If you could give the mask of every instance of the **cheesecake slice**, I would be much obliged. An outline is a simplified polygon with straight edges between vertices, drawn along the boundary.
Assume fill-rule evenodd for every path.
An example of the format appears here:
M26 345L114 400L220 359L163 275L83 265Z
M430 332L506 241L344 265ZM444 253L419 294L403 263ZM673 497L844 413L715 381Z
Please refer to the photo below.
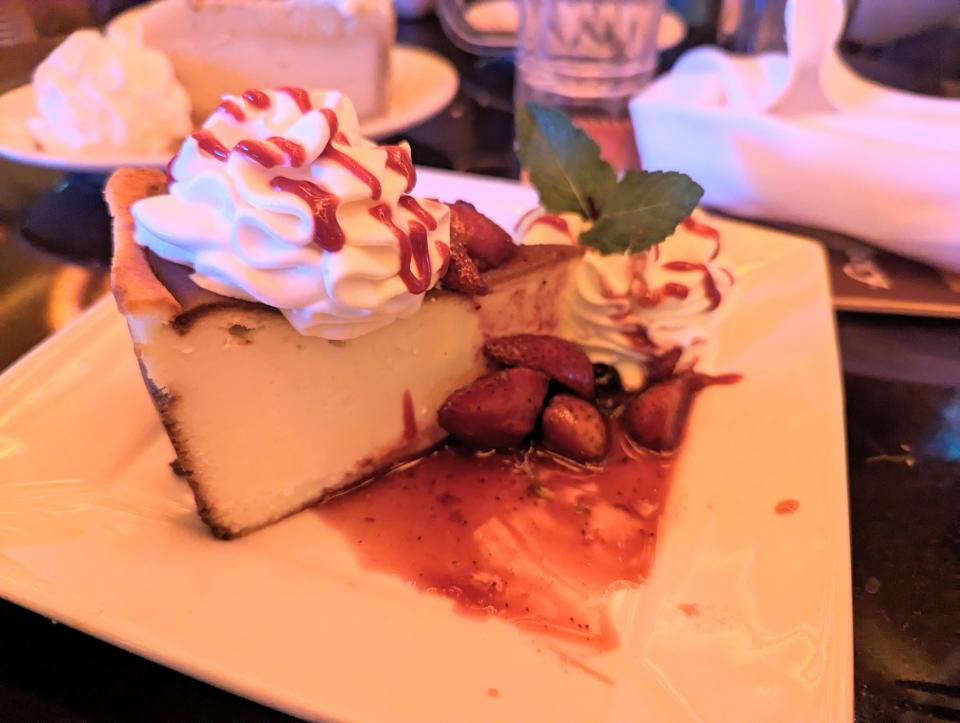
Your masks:
M114 220L113 290L120 310L126 317L143 375L178 457L179 464L194 492L201 517L218 537L231 538L251 531L345 491L398 462L416 456L442 441L446 435L437 422L437 410L449 395L488 370L482 347L487 338L523 332L552 333L558 326L566 289L582 251L572 246L522 246L511 260L481 275L489 293L474 296L437 288L429 292L418 313L355 339L335 341L300 334L275 307L221 296L194 285L188 269L158 258L135 242L131 205L141 198L166 192L167 178L161 171L125 169L111 177L105 192Z
M391 0L363 0L347 2L340 0L159 0L134 13L134 19L111 24L111 33L125 33L170 57L178 79L190 95L195 120L201 121L216 109L223 94L240 94L247 88L291 86L334 89L349 93L361 120L385 113L389 90L390 52L395 36L395 16Z

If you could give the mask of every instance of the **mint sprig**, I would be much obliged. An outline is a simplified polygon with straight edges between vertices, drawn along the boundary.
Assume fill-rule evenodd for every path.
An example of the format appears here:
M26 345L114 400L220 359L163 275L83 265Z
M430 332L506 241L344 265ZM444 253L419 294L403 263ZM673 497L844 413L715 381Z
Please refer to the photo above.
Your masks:
M703 194L703 189L684 174L676 172L647 172L634 170L626 173L604 204L602 213L590 229L581 234L580 243L597 248L604 254L641 251L662 241L673 233L678 224L690 214Z
M517 120L520 160L540 194L541 203L549 213L573 212L592 222L592 226L580 235L579 244L598 249L601 254L636 253L657 244L672 234L679 223L693 211L703 194L703 189L685 174L673 172L628 171L619 182L609 164L601 158L598 145L559 111L534 104L529 104L518 111Z
M610 165L601 159L598 145L585 132L574 126L562 112L534 104L529 104L517 112L517 130L521 163L529 170L531 180L539 191L542 203L549 213L573 212L587 218L596 218L602 210L603 204L617 185L616 176Z

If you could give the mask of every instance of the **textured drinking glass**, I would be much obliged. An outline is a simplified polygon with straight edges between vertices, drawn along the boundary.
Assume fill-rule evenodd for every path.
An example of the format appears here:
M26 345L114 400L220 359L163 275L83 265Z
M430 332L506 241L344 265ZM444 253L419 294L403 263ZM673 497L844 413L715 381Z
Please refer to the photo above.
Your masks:
M456 43L473 53L504 54L513 46L516 63L515 100L518 106L531 101L563 110L598 141L608 161L620 168L637 166L637 160L627 105L630 98L644 87L654 75L657 62L657 31L666 0L489 0L440 0L439 9L444 28Z
M531 101L563 110L598 142L606 159L620 170L640 165L627 109L628 101L652 79L657 65L657 31L665 0L520 0L516 60L517 67L515 101L518 107Z
M657 60L656 36L665 0L520 0L516 60L518 74L516 96L519 103L529 100L593 112L614 113L653 77Z

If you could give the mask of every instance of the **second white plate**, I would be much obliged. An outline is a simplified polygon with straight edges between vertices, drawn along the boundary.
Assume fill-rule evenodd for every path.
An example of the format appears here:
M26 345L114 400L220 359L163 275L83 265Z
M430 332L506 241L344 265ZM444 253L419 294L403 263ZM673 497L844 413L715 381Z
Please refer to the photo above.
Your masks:
M454 66L445 58L429 50L413 46L397 45L391 50L391 73L387 112L383 115L365 120L361 125L361 131L366 137L379 138L394 134L424 121L443 110L455 96L459 85L459 76ZM98 153L48 151L40 147L27 131L26 121L35 111L35 90L27 83L0 96L0 157L30 165L82 172L105 173L124 166L164 167L173 153L151 154Z

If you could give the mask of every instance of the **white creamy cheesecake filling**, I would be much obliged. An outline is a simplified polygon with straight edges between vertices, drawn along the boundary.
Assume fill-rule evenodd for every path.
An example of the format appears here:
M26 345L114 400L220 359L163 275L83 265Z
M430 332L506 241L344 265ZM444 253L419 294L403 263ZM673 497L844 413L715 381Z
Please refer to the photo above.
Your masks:
M418 314L344 344L303 337L273 311L257 306L212 307L191 322L188 331L156 318L127 316L143 369L154 390L183 466L190 473L206 519L220 535L236 536L296 511L395 462L415 456L446 437L437 420L437 410L451 393L482 375L488 367L481 348L488 337L526 332L554 334L559 316L558 301L579 258L566 257L493 282L487 295L474 297L446 291L429 297Z
M682 351L677 368L709 367L716 352L714 332L728 306L735 279L718 233L711 227L691 217L662 243L643 253L602 255L596 250L588 249L577 271L570 295L567 315L562 324L562 334L581 345L594 363L608 364L616 368L625 390L639 389L645 382L649 366L657 357L678 348ZM576 244L580 234L590 223L573 213L554 215L537 211L524 218L518 231L523 244Z
M449 259L449 208L442 204L408 195L417 180L407 144L379 147L360 137L357 117L351 102L339 92L308 92L297 87L265 92L251 89L240 96L227 96L199 131L185 141L170 166L170 192L134 203L135 240L165 259L192 267L197 285L223 295L260 302L280 309L293 326L303 334L336 340L355 338L417 313L426 292L438 283Z
M190 100L175 76L171 63L164 55L156 51L102 35L97 30L81 30L73 33L38 66L32 78L39 116L28 119L28 130L44 149L92 152L165 153L192 131Z

